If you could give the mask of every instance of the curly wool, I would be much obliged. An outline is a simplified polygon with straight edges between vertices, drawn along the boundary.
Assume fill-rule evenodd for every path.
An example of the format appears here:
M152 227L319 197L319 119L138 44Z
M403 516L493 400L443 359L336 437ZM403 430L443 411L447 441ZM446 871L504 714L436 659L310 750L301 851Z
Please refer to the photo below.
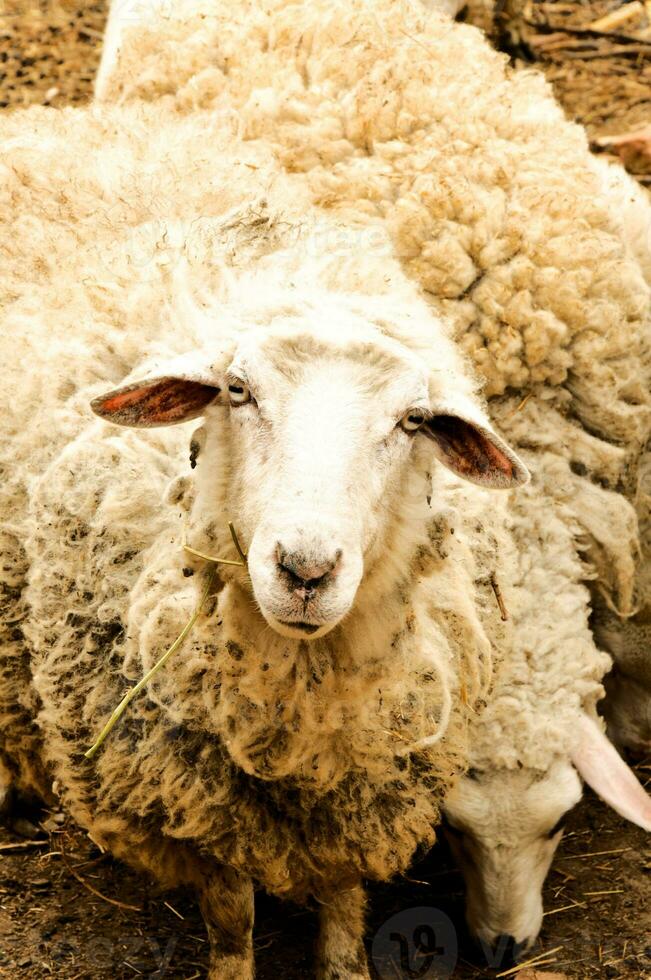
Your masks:
M582 711L594 718L598 701L605 695L602 680L612 664L609 655L596 649L589 622L590 594L585 584L586 572L580 553L583 530L573 521L574 506L549 506L549 492L543 480L566 480L568 499L574 504L574 488L579 481L568 468L564 473L553 456L549 466L538 466L545 479L536 479L513 499L509 514L514 546L512 558L517 570L508 597L508 611L513 620L513 639L508 655L498 664L488 704L480 708L471 725L471 767L484 771L530 769L548 773L555 758L566 758L576 736L577 717ZM527 462L537 463L533 454Z
M207 605L187 645L130 708L96 761L82 755L125 691L177 637L197 601L202 575L182 555L180 544L186 517L195 545L216 547L234 501L223 499L224 526L216 535L201 520L188 479L188 431L183 427L142 433L110 429L89 417L88 402L108 386L153 370L158 360L209 344L227 362L237 337L314 306L372 316L379 330L429 357L433 373L457 379L460 397L469 397L474 387L443 334L432 351L428 310L388 256L361 255L355 266L329 250L330 235L351 230L311 213L294 182L281 174L264 147L238 144L207 115L172 119L157 105L103 110L34 110L2 119L5 214L17 213L21 229L3 227L2 358L9 367L1 395L2 578L14 640L2 652L2 720L20 703L25 711L3 730L3 758L43 760L73 815L97 840L171 884L195 879L202 855L242 869L270 890L302 897L324 882L360 875L383 878L406 866L416 847L431 844L442 794L467 763L467 719L489 685L491 648L498 659L508 642L488 580L506 532L495 499L436 470L434 511L414 500L394 515L389 555L376 565L343 637L298 645L272 634L250 635L251 587L224 571L217 599ZM418 754L401 751L438 731L446 736ZM227 490L228 466L219 465L214 487ZM465 510L474 509L478 521L464 532ZM226 442L223 460L236 457L234 445Z
M634 357L649 357L646 337L638 336L648 316L649 293L637 265L627 254L607 191L596 179L583 130L565 120L541 75L508 70L505 57L493 51L479 32L410 3L269 2L257 7L235 0L219 5L199 0L125 33L117 68L109 79L105 98L158 98L172 92L176 109L208 107L231 114L245 139L265 139L288 171L306 174L314 201L328 208L379 215L387 221L396 251L408 272L453 321L460 341L486 379L488 396L541 383L569 385L578 417L608 438L629 442L638 416L648 425L649 396L641 382L638 386L645 412L633 413L630 401L639 369ZM588 389L613 392L607 408Z
M465 727L463 712L456 712L446 733L446 746L419 762L395 756L396 746L423 736L440 710L440 676L420 642L426 625L413 621L407 643L374 652L365 644L367 660L350 663L348 651L317 644L304 648L267 637L254 645L234 614L243 601L229 585L211 605L183 649L148 688L147 696L135 701L97 761L87 762L80 756L124 692L176 638L196 603L194 578L185 578L179 546L180 520L172 508L155 508L166 475L150 439L130 434L102 438L95 425L68 448L43 477L32 498L37 522L29 550L42 555L38 587L29 587L30 619L24 630L34 650L34 683L43 704L38 723L46 737L46 751L67 806L94 839L131 861L149 857L149 869L168 885L184 879L176 855L154 860L159 842L182 841L252 876L267 889L301 898L324 880L337 880L353 868L364 875L382 878L405 867L416 846L431 843L441 795L464 759ZM164 529L143 550L134 548L134 528L143 524L145 500L148 530ZM91 485L94 493L76 497L75 489ZM427 623L429 645L441 639Z

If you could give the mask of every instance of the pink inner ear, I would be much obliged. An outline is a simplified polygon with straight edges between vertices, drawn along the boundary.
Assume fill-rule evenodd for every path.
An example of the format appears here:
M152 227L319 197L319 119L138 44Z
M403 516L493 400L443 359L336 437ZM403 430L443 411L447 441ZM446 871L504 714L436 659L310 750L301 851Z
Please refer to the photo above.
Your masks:
M571 754L574 765L587 784L609 805L624 818L651 832L651 799L634 774L599 727L597 723L583 714L578 721L578 737L576 745Z
M136 383L116 390L94 400L91 407L97 415L116 424L128 426L161 426L174 424L194 418L220 393L218 388L198 382L179 378L162 378L148 384Z
M512 481L516 475L516 469L512 460L478 429L458 417L449 415L436 415L428 422L428 428L432 438L436 440L444 454L448 465L462 475L472 479L479 480L500 474L505 483Z

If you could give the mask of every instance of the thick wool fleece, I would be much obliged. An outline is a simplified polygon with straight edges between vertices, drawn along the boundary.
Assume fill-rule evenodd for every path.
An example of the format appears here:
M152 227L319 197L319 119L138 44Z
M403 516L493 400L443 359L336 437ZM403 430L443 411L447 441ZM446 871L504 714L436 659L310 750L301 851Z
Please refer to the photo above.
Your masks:
M608 697L605 710L611 736L621 746L645 754L651 744L651 657L649 653L651 636L651 492L651 447L648 443L638 465L639 478L633 500L639 525L640 553L631 606L623 605L633 613L621 618L618 608L610 600L611 593L598 591L593 598L594 611L592 623L596 639L613 655L616 667L607 680ZM651 285L651 211L648 194L620 167L595 159L594 164L611 197L619 198L622 228L631 249L639 261L647 282Z
M391 513L390 552L371 568L346 627L310 644L251 633L251 590L242 570L225 571L185 646L128 711L96 760L84 760L85 751L127 688L179 636L203 586L204 572L184 559L181 544L186 521L196 546L222 547L227 519L237 520L237 439L232 431L216 456L204 446L196 472L218 496L225 529L211 527L192 486L187 455L191 432L184 426L143 432L114 429L91 418L89 401L126 377L154 373L159 360L207 346L227 366L237 339L318 311L370 319L378 337L393 337L429 360L432 376L451 383L450 397L467 403L475 387L441 325L434 345L430 312L389 254L338 255L329 248L334 235L373 232L371 221L344 226L323 221L263 147L236 142L210 114L171 118L165 106L132 106L108 110L32 110L0 120L3 213L15 219L3 227L1 358L7 369L0 394L2 593L7 635L1 649L2 757L19 766L24 783L55 778L68 808L95 839L171 884L196 879L208 858L239 868L273 891L301 896L324 885L364 875L382 878L406 866L417 846L431 843L441 796L467 761L468 717L488 692L491 654L498 660L509 643L489 581L495 566L508 593L511 573L501 499L458 481L437 466L430 505L404 497ZM414 460L424 487L432 457L425 440ZM404 749L437 731L445 738L410 755Z
M556 758L565 758L576 737L577 717L583 711L594 717L597 703L604 695L602 679L612 664L608 655L596 649L588 620L590 595L585 583L585 566L576 550L583 531L574 521L572 507L551 506L549 493L542 480L536 479L513 499L509 512L514 548L512 559L517 571L508 598L508 611L513 619L513 639L508 656L498 664L490 697L472 720L470 741L472 766L480 770L519 769L523 767L547 773ZM563 479L554 456L549 467L539 467L549 480ZM537 456L531 453L528 462L535 464ZM567 496L573 501L571 484Z
M264 139L287 171L303 175L313 201L339 214L381 216L406 273L419 283L435 310L449 317L460 346L469 354L492 400L516 390L520 396L499 417L510 439L515 405L526 395L555 408L562 431L574 417L593 438L590 451L599 464L582 475L599 486L598 470L612 463L611 443L624 449L611 486L635 494L637 459L651 432L649 287L644 279L644 229L651 223L648 203L630 199L630 188L594 166L583 130L567 121L542 76L532 72L513 72L479 32L407 0L307 0L266 2L190 0L158 16L154 4L141 14L144 21L125 33L119 59L104 81L104 99L158 99L181 112L207 106L248 140ZM627 554L631 510L622 505L590 520L578 505L574 516L591 538L600 580L621 612L630 613L633 586ZM559 433L553 452L575 468ZM635 210L637 235L629 228Z

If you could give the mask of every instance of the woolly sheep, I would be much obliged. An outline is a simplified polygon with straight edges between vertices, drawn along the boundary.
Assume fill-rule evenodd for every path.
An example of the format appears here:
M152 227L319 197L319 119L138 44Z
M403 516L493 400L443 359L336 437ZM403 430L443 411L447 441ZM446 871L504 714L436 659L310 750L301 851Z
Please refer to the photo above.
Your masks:
M607 695L604 710L610 736L616 744L641 756L651 750L651 668L649 618L651 603L651 588L649 558L651 551L651 518L649 512L649 501L651 497L651 456L648 445L639 465L639 477L634 497L640 530L641 558L635 583L633 615L618 616L618 609L596 593L593 626L597 639L613 656L616 665L606 681ZM612 165L596 157L593 165L609 195L617 200L622 230L630 249L637 259L647 282L651 285L651 212L648 195L619 165Z
M495 961L506 961L532 946L543 921L542 886L561 835L565 815L580 798L580 784L575 769L600 796L624 817L651 831L651 802L590 716L610 661L594 647L588 628L615 659L615 668L604 678L608 697L602 704L611 736L621 745L643 749L641 734L651 732L650 665L644 612L621 619L598 587L593 589L589 625L582 563L579 559L582 529L574 523L578 499L589 514L603 510L603 498L591 507L591 486L578 475L589 469L605 487L618 485L617 468L623 451L612 445L608 467L602 447L571 420L545 419L537 405L521 409L515 443L524 445L527 439L534 454L523 452L525 462L543 478L520 494L511 507L528 587L534 591L536 580L544 594L544 608L535 609L536 636L554 637L540 644L533 638L527 616L514 609L515 631L511 656L500 665L489 703L470 728L471 771L457 783L445 800L446 834L466 879L468 928ZM592 166L620 221L622 238L648 278L651 235L651 211L643 191L621 168L595 159ZM633 495L640 520L642 544L649 539L646 488L649 467L645 454ZM554 438L571 451L574 473L548 453ZM648 566L641 561L635 580L635 603L648 594ZM565 567L549 566L545 544L551 535L555 541L554 555L565 554ZM517 399L508 407L500 405L497 415L508 430L506 415L519 409ZM568 507L550 511L549 500L560 500L561 485ZM636 527L629 519L630 555L636 551ZM602 458L599 469L595 465L595 452Z
M52 777L65 806L97 842L166 883L196 887L211 940L211 977L242 979L252 974L253 883L299 899L315 893L322 904L318 976L364 978L362 877L384 878L406 866L416 847L431 844L443 794L466 763L468 718L488 689L491 670L510 642L490 582L496 566L506 595L511 591L506 499L458 479L435 460L479 484L510 487L526 480L526 468L493 431L475 395L474 384L445 327L404 278L375 220L346 225L320 216L262 146L238 143L209 113L174 118L158 105L97 110L31 110L1 119L3 212L15 220L3 232L3 323L0 352L7 367L1 407L3 631L1 704L4 790L10 779L49 795ZM186 625L206 581L204 560L182 553L183 534L199 552L237 558L225 523L231 518L249 554L248 570L224 565L184 647L133 702L95 760L82 755L130 684L155 662ZM191 434L181 426L141 432L90 419L89 400L102 417L141 427L205 417L191 438L194 474L186 461Z
M595 647L589 623L589 595L583 580L586 573L577 554L573 522L550 510L543 482L536 479L511 502L510 521L517 553L515 561L517 571L508 602L514 633L509 655L498 666L490 697L470 724L470 770L447 794L444 804L446 835L466 879L468 929L496 959L515 958L534 943L543 921L542 886L560 838L565 815L581 798L580 776L622 816L651 831L651 800L605 737L594 715L594 705L603 695L602 680L610 665L609 657ZM524 456L535 470L541 460Z
M485 380L491 413L515 445L534 452L534 469L544 490L538 505L562 529L575 582L595 577L593 593L627 616L634 610L638 529L634 508L639 454L649 435L649 289L643 278L649 261L643 244L650 211L630 182L592 160L583 131L566 121L540 75L513 72L476 32L405 3L329 3L268 4L256 10L237 2L186 4L167 10L165 20L144 17L137 33L125 34L121 55L105 72L100 99L160 99L173 111L210 106L247 139L265 139L287 171L303 173L313 200L337 213L381 215L406 272L421 285L434 309L452 321L456 336ZM575 799L579 789L569 758L583 669L592 669L595 688L607 662L585 638L574 676L568 669L551 707L566 697L566 722L554 729L547 699L514 731L503 725L499 746L489 759L483 747L483 721L478 727L476 756L492 780L475 780L474 796L490 803L510 788L510 799L523 801L510 840L518 836L524 852L510 852L511 868L524 868L505 908L487 900L483 912L468 910L478 932L490 940L507 931L523 944L534 939L540 924L540 889L554 845L537 846L549 828L542 798L555 786L558 815ZM534 764L521 758L522 748L539 726L554 733ZM575 622L568 628L586 631L587 595L576 585ZM589 731L603 759L617 766L595 727ZM489 720L505 710L498 690ZM546 677L548 650L540 653L539 678ZM537 685L521 684L523 704Z
M645 754L651 747L651 659L649 655L648 608L651 604L648 562L641 560L637 571L633 607L626 610L623 618L612 605L605 601L597 589L592 599L595 606L592 622L598 641L606 647L615 660L615 667L606 681L608 696L602 710L607 717L609 734L616 744L637 754ZM651 285L651 210L648 193L618 164L612 164L599 157L593 157L590 164L599 182L600 194L608 199L612 219L618 223L620 236L638 263L647 283ZM640 468L640 482L630 487L641 524L641 550L643 558L648 557L650 546L646 478L649 468L645 455ZM463 4L455 3L432 3L428 6L437 7L452 16L457 14ZM478 25L477 10L473 9L470 19L473 24Z

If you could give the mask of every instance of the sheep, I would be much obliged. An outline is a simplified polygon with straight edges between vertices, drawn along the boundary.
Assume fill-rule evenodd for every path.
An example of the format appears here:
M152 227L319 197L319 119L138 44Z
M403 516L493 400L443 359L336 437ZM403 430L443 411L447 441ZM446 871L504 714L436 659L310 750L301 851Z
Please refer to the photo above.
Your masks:
M140 4L119 23L123 4L115 5L114 33L121 43L106 48L99 101L160 98L178 112L210 106L247 139L265 138L287 170L305 174L314 201L334 211L383 216L407 273L420 284L436 311L452 320L456 336L482 377L493 414L513 390L546 407L553 431L570 416L600 441L589 444L592 470L558 441L556 450L596 485L619 489L635 499L637 463L651 433L649 382L649 242L651 210L644 192L618 167L607 166L590 154L584 130L566 120L541 74L512 71L475 28L454 23L417 3L322 3L266 4L257 11L235 0L217 6L212 0ZM635 568L630 555L629 513L622 509L617 531L611 526L612 506L606 501L607 525L595 518L587 528L601 585L623 617L633 613ZM587 520L583 506L576 507L577 521ZM623 449L614 468L615 446Z
M35 109L1 119L3 212L15 220L3 232L3 325L0 348L6 368L1 400L3 642L1 699L3 779L57 797L95 841L168 885L190 884L198 893L211 944L210 977L252 977L253 884L300 900L315 895L321 905L318 976L369 978L363 951L363 877L383 879L406 867L416 848L431 844L443 794L466 765L469 718L489 691L491 670L509 646L509 624L502 622L491 580L510 593L509 498L488 491L522 486L527 468L494 431L476 394L476 382L443 323L404 276L377 221L343 224L312 207L302 182L282 174L266 147L237 141L208 113L173 118L161 105L62 111ZM178 637L203 595L192 631L176 655L132 704L94 758L84 754L122 696ZM248 556L242 566L226 526L231 519ZM216 576L202 555L231 559ZM203 419L193 433L178 423Z
M630 556L636 553L637 527L626 501L600 489L618 485L622 448L598 443L571 420L545 419L539 405L529 404L513 417L510 434L517 446L529 440L530 451L523 454L526 463L545 478L519 495L513 505L520 540L528 542L525 571L531 589L531 575L545 575L545 606L535 612L538 636L545 617L555 644L533 644L526 617L518 617L511 656L500 666L489 703L470 729L470 771L453 788L444 801L445 833L466 880L466 914L470 932L494 958L515 959L534 944L543 920L542 886L562 834L565 815L581 799L580 775L618 814L651 831L651 802L607 740L593 717L603 675L607 698L599 704L608 721L608 733L618 744L643 748L639 732L648 733L648 649L644 642L644 614L621 619L598 587L591 590L589 624L578 584L586 575L576 558L563 571L558 592L551 585L558 570L547 567L542 543L554 522L556 537L571 535L573 516L549 512L549 500L560 497L557 489L543 485L565 486L564 497L572 515L603 512L605 498L621 512L613 526L627 528ZM620 168L594 158L591 165L612 204L614 219L619 219L622 238L636 258L648 282L651 212L641 188ZM647 537L645 515L646 454L642 456L639 481L633 481L629 491L641 519L642 542ZM641 562L636 573L631 563L625 576L635 575L633 602L645 595L646 565ZM556 438L565 448L573 466L547 455ZM588 624L599 645L614 657L615 669L609 672L609 660L589 642ZM509 428L505 416L516 410L518 400L499 405L496 415ZM596 489L580 477L586 471L592 472L602 486ZM568 636L560 637L561 623L567 624ZM590 498L595 491L600 500L596 508ZM579 543L582 529L575 526L574 535ZM573 553L569 540L566 557Z
M508 599L515 630L509 654L498 666L491 696L470 724L470 768L444 798L444 832L466 880L466 915L470 932L494 958L516 958L533 945L543 922L542 886L562 834L565 816L581 798L580 775L618 814L651 831L651 800L607 739L595 714L596 704L603 695L602 679L610 667L610 657L595 646L589 619L590 605L582 564L576 550L572 522L550 510L543 481L535 480L513 499L509 513L519 568ZM540 473L540 459L524 454L525 462ZM553 563L548 542L554 540ZM531 596L538 596L538 605L531 606Z
M623 618L603 597L599 590L594 592L592 624L597 639L613 656L616 665L606 681L608 695L602 709L607 718L609 735L618 746L639 755L648 752L651 747L651 661L648 655L648 597L650 593L647 563L641 561L636 572L633 603L627 606ZM599 157L591 157L590 166L598 180L599 193L608 199L612 220L618 223L620 236L638 263L647 284L651 284L651 210L648 193L618 164L613 164ZM639 467L639 482L629 485L629 492L636 505L642 525L642 556L649 553L648 517L646 511L646 491L644 480L649 468L645 454ZM440 3L438 7L454 17L462 5ZM472 23L479 24L473 10Z
M499 873L499 886L518 878L501 905L485 889L498 836L485 841L487 860L465 867L471 882L469 916L473 930L489 943L508 933L517 945L531 945L541 922L540 890L557 838L544 840L555 821L545 798L551 796L558 816L579 797L575 765L611 804L617 801L585 761L595 745L604 761L603 774L620 771L594 721L581 744L585 752L572 759L579 706L592 715L607 662L587 635L588 597L577 582L590 581L593 605L618 610L617 624L634 612L639 578L637 500L640 456L650 434L648 251L649 206L632 183L591 157L584 132L566 120L542 77L530 72L512 72L476 31L406 3L269 3L258 9L236 2L218 5L205 1L169 7L164 18L145 16L137 31L124 35L120 57L106 66L99 101L156 100L178 113L209 107L248 140L265 140L285 170L303 176L314 202L338 215L373 215L383 219L405 271L421 288L434 311L452 321L454 334L483 380L492 419L528 460L538 482L538 506L563 533L575 600L573 628L583 637L574 671L549 675L564 685L528 715L519 712L520 729L501 724L499 745L489 754L484 747L486 719L471 728L471 747L481 779L463 779L448 798L448 814L479 840L483 812L503 797L521 805L505 834L513 842ZM529 644L518 649L514 660L505 660L485 717L499 716L511 702L499 690L513 685L508 669L521 670ZM552 734L535 763L527 760L526 745L539 728ZM646 801L622 774L636 805L626 813L646 825ZM622 648L595 625L599 640L620 660ZM554 726L550 709L564 702L564 723ZM524 708L530 696L529 665L520 691ZM540 650L540 679L544 679L550 651ZM582 690L588 668L593 680L589 695Z
M598 593L594 596L593 629L597 639L613 656L616 665L606 680L607 697L603 709L611 739L621 748L641 756L651 749L651 659L649 655L649 608L651 591L648 560L651 544L651 536L648 504L651 457L647 446L641 457L634 497L640 530L642 556L635 581L634 608L624 617ZM595 157L594 167L609 195L617 201L622 230L630 249L637 259L647 283L651 285L651 212L648 195L620 166Z

